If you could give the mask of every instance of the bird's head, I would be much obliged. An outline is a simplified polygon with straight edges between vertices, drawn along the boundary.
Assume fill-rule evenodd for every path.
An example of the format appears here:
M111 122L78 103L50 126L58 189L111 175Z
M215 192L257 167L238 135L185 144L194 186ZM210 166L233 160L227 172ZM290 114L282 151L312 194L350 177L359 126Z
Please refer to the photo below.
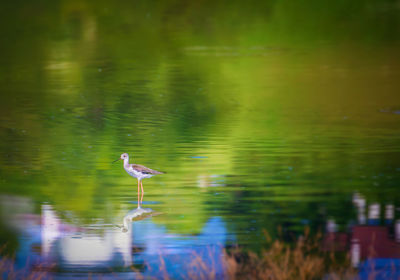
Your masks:
M120 160L124 160L129 158L129 155L126 153L122 153L124 154L121 154L120 158L119 158L112 162L114 163Z

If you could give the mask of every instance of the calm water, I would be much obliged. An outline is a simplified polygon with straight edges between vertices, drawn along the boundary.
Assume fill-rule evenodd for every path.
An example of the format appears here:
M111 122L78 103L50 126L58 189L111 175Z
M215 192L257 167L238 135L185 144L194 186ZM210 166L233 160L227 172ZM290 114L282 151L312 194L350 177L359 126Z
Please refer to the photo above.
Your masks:
M333 3L324 8L310 0L310 9L277 2L267 4L215 6L148 4L81 3L72 1L44 2L40 4L8 4L2 12L2 43L0 47L0 165L1 221L0 240L8 252L15 252L17 267L44 262L55 266L59 276L85 276L87 272L117 272L121 278L135 277L130 265L145 275L160 277L161 254L168 272L177 279L196 255L211 260L218 274L223 272L219 257L224 247L237 244L256 251L264 242L264 228L275 238L280 226L285 237L301 234L305 226L324 231L328 220L335 222L338 231L347 231L349 226L359 222L352 200L355 192L365 198L366 204L379 203L382 217L386 204L395 205L395 219L399 219L400 195L400 83L399 26L398 7L390 1L374 4L367 1L357 1L349 7L346 3ZM121 163L110 164L124 152L129 153L135 162L167 173L144 181L143 207L152 209L154 216L131 222L137 203L136 180L126 174Z

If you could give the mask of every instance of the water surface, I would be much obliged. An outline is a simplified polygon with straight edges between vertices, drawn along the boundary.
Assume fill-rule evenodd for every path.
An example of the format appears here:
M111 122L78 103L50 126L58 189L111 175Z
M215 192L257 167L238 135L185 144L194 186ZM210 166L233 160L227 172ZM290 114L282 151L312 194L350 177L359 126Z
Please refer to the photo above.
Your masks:
M218 262L223 248L236 244L256 251L265 243L264 228L275 238L280 228L286 239L301 234L305 226L324 231L328 220L335 222L338 231L347 231L358 219L351 202L355 193L361 194L368 204L380 203L382 219L385 204L395 205L395 219L398 219L400 170L400 69L398 19L390 0L378 5L357 0L355 4L332 3L325 8L311 0L308 6L314 9L276 2L265 5L232 4L224 6L168 5L91 3L79 4L69 0L40 6L9 4L3 12L3 43L0 48L0 88L2 99L0 106L0 180L2 224L0 238L10 251L16 252L18 266L25 266L27 260L52 263L59 274L116 271L129 278L136 273L131 266L149 276L162 277L160 254L165 257L165 265L173 277L180 278L190 256L216 256L213 264L217 274L222 272L222 264ZM121 163L110 164L124 152L129 153L133 161L167 173L144 181L145 193L143 207L152 209L157 215L129 223L127 232L120 231L125 216L135 210L137 205L136 180L126 174Z

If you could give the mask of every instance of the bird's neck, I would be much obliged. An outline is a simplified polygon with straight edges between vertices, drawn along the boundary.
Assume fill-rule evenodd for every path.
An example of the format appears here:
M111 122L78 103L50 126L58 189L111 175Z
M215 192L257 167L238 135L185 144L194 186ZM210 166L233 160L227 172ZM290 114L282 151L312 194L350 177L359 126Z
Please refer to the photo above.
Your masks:
M129 167L129 158L130 157L124 159L124 167L127 167L125 168Z
M127 231L129 231L130 218L128 217L124 217L123 221L123 225L122 228L123 228Z

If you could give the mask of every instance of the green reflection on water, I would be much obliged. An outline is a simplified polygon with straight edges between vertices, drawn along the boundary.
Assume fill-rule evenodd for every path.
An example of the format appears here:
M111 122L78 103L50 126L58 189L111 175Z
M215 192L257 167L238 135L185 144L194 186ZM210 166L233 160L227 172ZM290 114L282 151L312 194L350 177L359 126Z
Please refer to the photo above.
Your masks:
M222 2L184 3L169 1L152 4L145 2L116 2L44 1L36 4L9 3L2 11L0 30L4 37L0 49L0 86L2 101L0 105L1 137L1 192L33 197L38 203L49 200L59 211L71 211L85 223L96 217L110 221L122 205L135 205L136 182L125 173L120 165L110 165L123 151L132 154L136 162L168 173L145 181L145 202L155 203L153 208L164 214L153 219L158 223L165 224L170 231L180 233L198 233L208 218L217 215L225 217L230 228L244 244L265 228L274 231L279 223L294 229L302 228L305 221L315 227L322 226L326 217L333 216L344 225L353 217L349 210L351 193L356 190L364 193L370 201L400 202L396 186L399 181L399 67L398 42L399 19L393 2L347 1L289 3L284 1L258 3Z

